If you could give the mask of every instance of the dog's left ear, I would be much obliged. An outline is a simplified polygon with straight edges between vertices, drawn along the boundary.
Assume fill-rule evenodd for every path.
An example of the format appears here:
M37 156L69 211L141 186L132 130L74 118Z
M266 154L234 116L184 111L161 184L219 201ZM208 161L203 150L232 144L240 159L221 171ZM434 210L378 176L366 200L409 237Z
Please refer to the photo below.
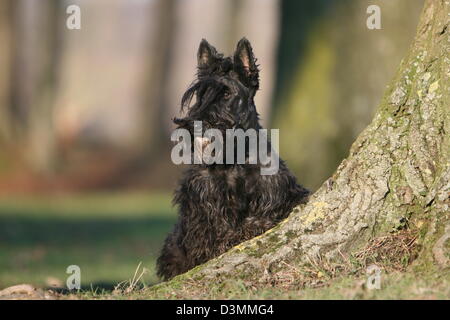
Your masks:
M253 87L257 89L259 86L259 72L257 63L257 60L254 55L250 42L244 37L238 42L236 50L234 56L234 60L235 70L239 75L245 84Z
M217 50L204 39L202 39L198 49L197 55L198 67L200 69L206 69L213 65L216 60Z

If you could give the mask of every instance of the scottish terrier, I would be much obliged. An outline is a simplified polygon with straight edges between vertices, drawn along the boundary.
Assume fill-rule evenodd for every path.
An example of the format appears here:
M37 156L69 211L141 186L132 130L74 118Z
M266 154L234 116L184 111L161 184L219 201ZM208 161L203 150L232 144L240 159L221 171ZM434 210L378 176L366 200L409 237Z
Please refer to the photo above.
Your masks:
M213 258L218 256L237 244L261 234L273 227L286 217L296 205L305 201L309 191L297 184L296 179L280 158L277 173L270 175L262 175L260 171L262 163L251 164L246 158L246 163L222 164L206 164L192 165L184 174L175 193L174 204L179 208L179 218L173 230L166 239L160 256L157 261L157 274L167 280ZM254 97L259 87L259 69L250 42L244 38L238 42L236 50L232 57L225 57L205 40L201 41L197 54L198 66L197 78L182 97L182 110L187 109L186 116L182 118L175 118L174 123L179 127L194 132L194 121L201 121L204 130L214 128L224 132L229 129L260 130L259 117L254 102ZM269 152L274 152L269 141L267 145Z

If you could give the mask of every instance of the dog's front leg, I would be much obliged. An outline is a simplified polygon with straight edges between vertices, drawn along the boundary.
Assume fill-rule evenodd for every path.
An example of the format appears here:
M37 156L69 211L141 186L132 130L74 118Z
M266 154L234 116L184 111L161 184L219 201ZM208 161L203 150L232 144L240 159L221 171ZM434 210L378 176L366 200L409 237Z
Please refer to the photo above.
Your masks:
M166 239L160 256L157 261L157 275L166 280L171 279L171 278L188 270L186 263L186 256L185 251L182 247L179 240L181 235L181 229L177 223L172 233L170 233Z

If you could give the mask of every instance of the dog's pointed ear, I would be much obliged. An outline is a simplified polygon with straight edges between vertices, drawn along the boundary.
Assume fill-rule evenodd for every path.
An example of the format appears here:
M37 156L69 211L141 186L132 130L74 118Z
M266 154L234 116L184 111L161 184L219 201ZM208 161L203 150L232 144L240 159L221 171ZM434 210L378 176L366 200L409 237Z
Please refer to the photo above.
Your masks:
M254 55L252 47L249 41L244 37L238 42L236 50L234 56L234 62L235 68L239 75L243 78L245 83L256 88L257 89L259 85L259 72L257 63L257 60Z
M204 39L202 39L199 46L197 54L197 58L198 66L199 69L203 69L207 68L213 64L216 58L217 53L216 49L212 46Z

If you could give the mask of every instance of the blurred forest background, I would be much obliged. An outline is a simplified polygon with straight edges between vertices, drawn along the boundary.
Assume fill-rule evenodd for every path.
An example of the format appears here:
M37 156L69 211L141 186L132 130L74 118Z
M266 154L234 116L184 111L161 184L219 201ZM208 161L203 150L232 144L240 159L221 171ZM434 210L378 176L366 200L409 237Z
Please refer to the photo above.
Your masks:
M61 286L67 265L78 264L84 271L83 284L100 283L104 289L132 275L140 260L149 269L148 282L156 281L153 272L154 260L166 232L170 229L175 217L174 209L170 207L170 196L182 168L172 164L170 158L172 118L178 115L181 96L194 78L197 46L204 37L222 53L231 54L240 38L244 36L250 40L261 67L261 90L257 93L256 104L265 127L280 129L280 153L303 185L314 190L335 170L356 137L370 121L387 83L394 74L414 35L423 0L159 0L0 0L0 287L26 281L51 286ZM370 30L366 27L367 7L373 3L381 7L381 30ZM78 4L81 9L81 30L66 29L67 5Z

